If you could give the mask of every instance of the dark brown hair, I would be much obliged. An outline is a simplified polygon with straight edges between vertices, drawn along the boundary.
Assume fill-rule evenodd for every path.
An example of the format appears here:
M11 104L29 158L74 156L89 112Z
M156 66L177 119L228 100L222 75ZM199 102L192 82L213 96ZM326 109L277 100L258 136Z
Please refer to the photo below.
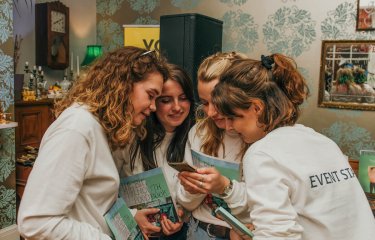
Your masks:
M195 121L194 117L195 103L193 93L193 85L191 80L185 71L185 70L178 66L173 64L168 64L168 67L170 75L168 80L177 82L181 87L190 104L189 114L183 122L175 129L174 134L167 148L166 156L162 156L169 162L181 162L184 160L185 146L190 128L194 125ZM147 132L145 139L139 139L132 144L130 148L131 166L131 170L133 171L137 157L140 157L143 164L144 170L149 170L157 167L157 162L155 158L155 151L161 144L166 135L166 130L160 122L155 112L153 112L147 120L145 125Z
M309 92L307 85L304 79L297 69L294 60L281 54L274 54L268 57L272 60L272 66L261 61L249 59L236 61L228 71L222 75L219 84L216 85L212 95L212 101L219 111L224 115L230 117L235 117L234 109L248 109L253 99L259 99L264 105L264 109L261 115L258 119L259 123L265 124L265 131L267 132L282 126L294 125L300 114L300 106L307 97Z
M93 64L88 70L87 75L76 82L66 96L61 101L56 104L55 111L55 115L59 117L60 113L74 103L84 104L88 106L89 111L96 117L102 126L107 136L110 146L114 149L118 147L123 147L128 143L133 140L136 134L141 135L145 135L144 127L138 125L135 129L132 125L132 115L133 109L130 94L133 90L133 84L147 78L148 74L155 72L161 73L165 81L168 77L168 70L166 66L165 60L154 52L135 47L122 47L105 55Z

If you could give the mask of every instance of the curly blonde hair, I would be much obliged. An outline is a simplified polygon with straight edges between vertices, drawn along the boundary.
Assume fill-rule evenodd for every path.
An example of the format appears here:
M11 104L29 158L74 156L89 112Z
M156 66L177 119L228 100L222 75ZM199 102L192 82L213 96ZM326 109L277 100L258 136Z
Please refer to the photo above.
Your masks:
M134 127L132 123L133 119L133 108L130 96L133 89L133 84L147 78L148 74L155 72L159 72L163 77L164 81L168 78L168 69L164 58L151 51L147 51L144 49L129 46L118 49L107 54L94 63L88 70L88 74L76 82L66 96L60 101L56 103L55 110L55 116L58 117L63 111L74 103L83 104L87 106L89 111L97 118L106 133L109 144L113 150L119 147L123 147L134 139L136 135L143 136L146 134L143 125Z
M247 59L247 56L241 53L233 52L220 52L205 58L200 65L198 71L198 81L206 83L216 80L220 79L220 76L229 69L234 61L242 59ZM214 121L203 112L202 106L197 107L197 132L205 132L201 149L204 153L213 156L218 157L218 152L221 145L225 153L225 147L223 141L225 129L221 129L217 127ZM243 149L239 155L243 155L248 146L245 143Z

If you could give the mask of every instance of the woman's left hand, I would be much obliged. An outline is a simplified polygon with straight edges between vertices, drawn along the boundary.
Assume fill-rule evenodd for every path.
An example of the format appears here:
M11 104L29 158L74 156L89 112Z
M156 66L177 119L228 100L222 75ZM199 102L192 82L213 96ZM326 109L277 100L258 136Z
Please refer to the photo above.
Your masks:
M168 219L166 215L163 214L160 223L161 221L162 232L163 230L164 235L168 236L173 234L177 232L181 229L183 225L183 221L174 223L170 220ZM184 211L180 208L178 208L177 211L180 218L182 218L183 217Z

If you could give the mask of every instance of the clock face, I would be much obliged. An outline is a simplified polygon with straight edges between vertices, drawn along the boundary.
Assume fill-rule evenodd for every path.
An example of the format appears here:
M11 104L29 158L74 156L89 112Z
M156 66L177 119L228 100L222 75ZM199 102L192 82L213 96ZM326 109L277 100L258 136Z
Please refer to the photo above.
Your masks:
M62 33L65 33L65 24L66 20L65 17L66 17L64 13L59 12L55 11L51 11L51 31Z

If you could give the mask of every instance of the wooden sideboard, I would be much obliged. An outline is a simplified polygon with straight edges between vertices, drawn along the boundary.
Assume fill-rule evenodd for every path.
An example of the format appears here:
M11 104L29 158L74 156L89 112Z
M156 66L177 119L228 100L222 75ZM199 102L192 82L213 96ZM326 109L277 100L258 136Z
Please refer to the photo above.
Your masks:
M32 101L20 101L15 103L15 119L18 123L18 128L16 128L16 153L21 154L26 146L39 147L42 138L49 125L54 121L54 117L52 113L53 105L53 100L47 99L46 100Z
M16 154L17 158L26 153L24 149L26 146L30 146L39 148L43 135L49 126L55 119L52 112L54 100L46 99L46 100L34 101L19 101L15 103L15 119L18 123L16 130L15 140L16 144ZM17 210L25 188L29 175L32 170L32 166L26 166L16 162L16 180Z

